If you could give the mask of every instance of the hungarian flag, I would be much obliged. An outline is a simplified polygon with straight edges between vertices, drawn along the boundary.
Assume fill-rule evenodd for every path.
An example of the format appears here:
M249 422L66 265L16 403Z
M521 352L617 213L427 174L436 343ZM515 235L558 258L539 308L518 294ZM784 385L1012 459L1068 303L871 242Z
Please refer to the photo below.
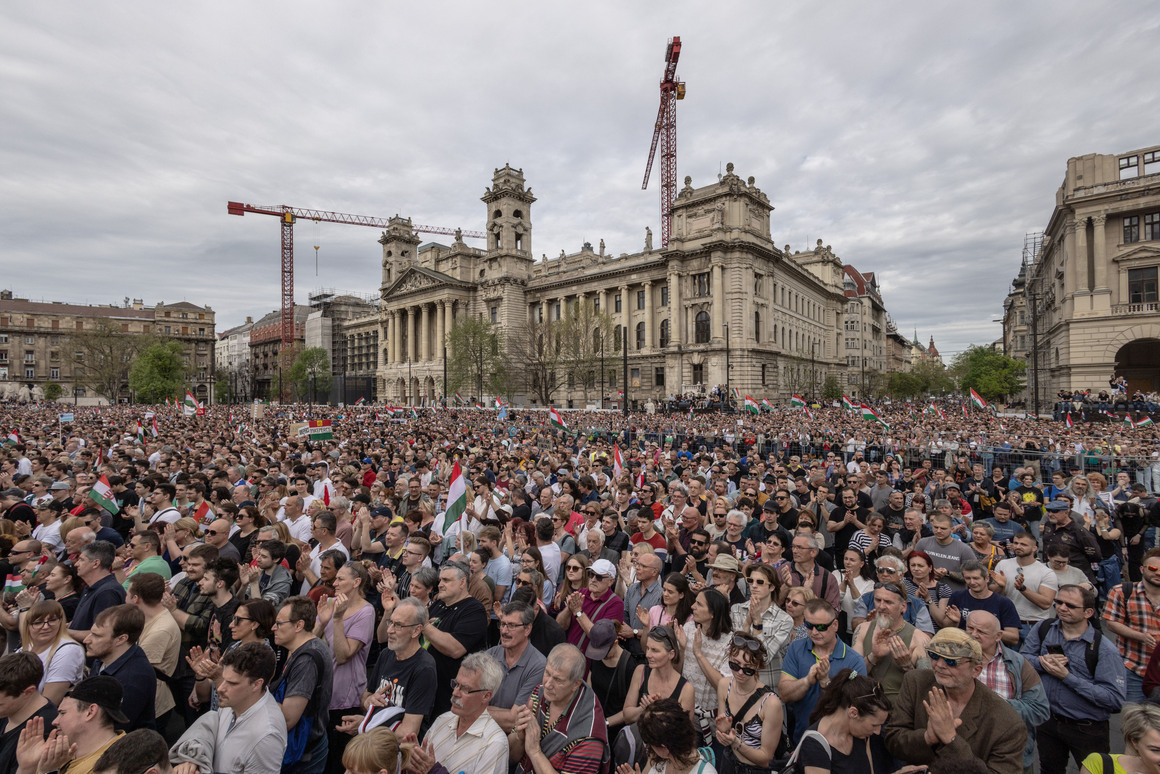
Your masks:
M415 408L411 406L410 412L411 418L416 419L420 418Z
M140 420L137 420L137 436L138 442L144 442L144 431L143 426Z
M354 406L362 406L366 404L366 400L365 397L360 397L354 404Z
M883 420L881 418L870 406L863 404L861 407L861 412L864 419L876 421L888 430L890 429L889 425Z
M329 507L330 501L329 486L323 484L323 490L322 499L325 506Z
M1146 417L1135 424L1136 428L1151 426L1155 423L1153 421L1150 417Z
M756 401L750 396L746 395L744 398L744 410L754 414L758 414L760 410Z
M495 403L495 407L497 410L503 408L504 404L500 397L496 397L494 401Z
M18 432L12 431L5 436L4 441L4 445L13 445L18 444L20 440Z
M842 399L842 407L847 410L857 410L858 406L851 401L844 393Z
M159 433L157 423L156 416L152 416L152 427L151 429L153 438L157 438Z
M791 397L790 406L793 408L800 408L806 406L804 399L800 396L794 393Z
M614 478L619 479L622 473L623 467L621 453L618 444L614 444L614 457L613 461L614 473Z
M809 406L803 406L805 413L810 420L814 420L814 417L811 410L810 410Z
M465 405L465 401L460 393L456 392L454 396L454 404L457 406L461 406Z
M739 401L743 398L740 393L739 388L734 387L732 390L733 396L735 400Z
M569 428L568 427L555 407L550 407L549 412L549 416L551 425L559 429L566 430Z
M644 469L642 465L640 472L636 478L635 485L636 488L639 489L643 488L645 484L645 478Z
M446 533L450 526L461 518L465 512L467 501L466 486L457 455L454 461L448 490L447 505L444 517L443 532Z
M119 507L112 491L108 480L106 476L102 475L99 480L95 483L89 493L90 498L102 508L110 513L116 515L119 511Z
M484 406L478 401L474 403L474 408L480 410L484 410Z
M1074 424L1069 411L1066 415L1065 421L1066 427L1070 428L1074 428Z
M988 404L972 387L970 390L970 397L975 406L981 409L985 409Z
M774 407L767 398L763 398L761 402L762 407L763 407L770 413L774 412Z
M694 417L694 410L692 405L690 405L688 416L687 418L691 421Z
M3 592L7 593L10 592L14 594L24 590L25 586L23 582L21 574L18 572L6 576Z
M187 390L182 408L184 416L190 416L196 414L200 407L198 402L191 393Z
M1126 414L1124 420L1124 424L1126 424L1130 427L1134 429L1137 425L1130 414Z
M215 518L207 501L203 500L194 513L194 519L202 526L208 526Z

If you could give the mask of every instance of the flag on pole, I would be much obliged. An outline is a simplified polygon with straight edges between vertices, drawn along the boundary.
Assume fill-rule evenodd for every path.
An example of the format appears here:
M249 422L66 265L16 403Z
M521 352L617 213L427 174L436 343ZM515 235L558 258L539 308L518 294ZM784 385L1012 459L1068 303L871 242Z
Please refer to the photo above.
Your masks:
M1145 417L1145 418L1136 423L1135 427L1138 428L1150 426L1154 424L1152 417Z
M460 393L456 392L454 396L454 401L456 406L461 406L465 405L465 401Z
M152 418L152 427L151 429L153 438L157 438L159 433L158 428L157 422L155 414Z
M551 425L559 429L566 430L569 428L568 427L555 407L550 407L549 412L550 421Z
M762 407L768 412L773 413L775 410L773 406L767 398L763 398L761 402Z
M417 412L417 411L414 407L411 407L410 412L411 418L416 419L420 418Z
M733 387L732 389L733 395L735 400L740 401L742 398L739 388Z
M843 393L842 400L842 405L843 409L850 410L856 410L859 408Z
M95 483L89 493L90 498L102 508L110 513L116 515L119 511L119 507L115 498L108 480L105 475L101 475L100 479Z
M804 411L807 416L810 420L814 419L812 412L808 405L803 407Z
M443 532L446 533L450 526L464 515L467 502L466 487L460 466L458 456L454 460L448 491L447 506L444 517Z
M140 420L137 420L137 439L139 443L144 443L144 431L143 426Z
M1137 425L1133 419L1130 413L1125 415L1124 424L1126 424L1131 428L1135 429Z
M793 394L791 397L790 406L793 408L800 408L805 406L806 404L803 398L797 394Z
M687 417L689 421L693 420L694 416L694 410L692 405L690 405L689 410Z
M1066 415L1065 423L1067 428L1074 428L1074 424L1069 411Z
M362 406L366 404L366 400L365 397L360 397L354 404L354 406Z
M644 469L642 465L640 472L636 478L635 485L636 488L639 489L643 488L645 484L645 480Z
M861 412L864 419L877 421L881 425L889 431L890 427L870 406L863 404L861 407Z
M194 513L194 519L202 526L208 526L215 518L211 511L208 501L203 500Z
M754 414L758 414L760 410L756 401L747 394L744 398L744 410Z
M614 443L614 478L619 479L623 471L623 467L621 453L619 449L618 443Z
M495 399L495 409L503 409L504 403L498 395Z
M988 404L972 387L970 390L970 397L975 406L981 409L985 409Z
M190 416L196 414L199 407L200 407L198 402L191 393L187 390L182 408L184 416Z
M19 435L17 431L14 431L7 433L4 439L4 445L17 445L20 441Z

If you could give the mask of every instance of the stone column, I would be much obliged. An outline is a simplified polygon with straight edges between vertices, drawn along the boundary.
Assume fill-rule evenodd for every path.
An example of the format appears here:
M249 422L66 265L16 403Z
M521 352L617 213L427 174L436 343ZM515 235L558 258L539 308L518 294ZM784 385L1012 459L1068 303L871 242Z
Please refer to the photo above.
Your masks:
M724 272L721 263L715 262L712 267L711 281L712 305L712 330L710 334L710 341L723 341L724 333L723 326L725 322L724 309Z
M413 363L416 359L416 336L414 335L416 314L414 306L406 308L406 325L407 347L407 360Z
M1092 218L1094 227L1093 240L1095 285L1093 289L1102 291L1108 289L1106 252L1105 231L1107 216L1100 214Z
M383 330L383 336L386 341L386 345L385 365L391 365L394 361L394 336L393 332L394 322L394 312L388 312Z
M1073 222L1074 238L1074 247L1071 256L1073 266L1072 273L1074 280L1073 286L1076 291L1085 290L1090 290L1087 279L1087 252L1086 217L1077 219Z
M549 300L546 298L541 301L541 322L546 323L550 320L550 307Z
M619 290L622 301L621 319L620 324L623 330L622 335L623 338L622 345L628 348L628 342L631 341L632 332L630 326L631 322L630 309L630 305L627 285L620 285Z
M445 342L446 330L445 326L446 308L447 302L442 300L437 303L436 312L436 335L437 339L434 345L435 349L433 359L438 360L442 358Z
M682 340L682 315L680 291L680 274L674 271L669 273L668 277L669 287L669 311L671 338L671 344L680 347Z
M428 351L430 348L430 319L427 312L429 304L423 303L419 305L419 358L420 362L430 360L430 354Z
M454 300L448 300L445 304L443 315L444 315L444 337L448 336L452 328L453 322L453 316ZM449 359L452 355L452 347L448 342L447 347L447 356Z
M600 309L601 314L609 314L610 312L607 305L607 291L602 289L603 290L598 291L598 294Z
M392 364L398 364L402 359L402 353L400 344L401 330L401 322L399 309L391 312L390 321L390 342L391 360Z
M645 295L645 345L646 349L650 349L654 347L655 343L653 313L652 288L653 283L650 280L643 283Z

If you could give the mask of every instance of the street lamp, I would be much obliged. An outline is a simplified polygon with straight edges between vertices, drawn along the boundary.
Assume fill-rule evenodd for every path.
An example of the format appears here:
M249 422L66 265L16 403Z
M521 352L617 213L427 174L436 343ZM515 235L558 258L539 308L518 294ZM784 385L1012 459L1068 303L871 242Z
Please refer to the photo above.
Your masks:
M600 347L601 369L600 385L601 395L601 410L605 409L605 393L606 389L604 363L604 354L603 331L600 331Z
M723 323L724 332L725 352L726 387L725 400L727 402L731 399L730 382L730 366L729 327L728 323Z
M629 412L628 405L628 340L629 330L627 326L623 326L622 344L623 360L623 415L627 418Z

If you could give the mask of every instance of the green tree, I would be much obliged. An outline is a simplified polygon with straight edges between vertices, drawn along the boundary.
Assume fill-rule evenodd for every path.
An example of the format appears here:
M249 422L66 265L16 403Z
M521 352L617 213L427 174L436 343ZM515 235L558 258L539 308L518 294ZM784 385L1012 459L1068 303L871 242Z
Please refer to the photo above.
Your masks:
M485 389L499 395L507 385L508 378L496 379L503 376L500 372L504 357L502 337L496 325L481 317L464 316L456 319L445 337L449 351L448 374L448 390L452 393L465 390L473 393L478 400L482 401Z
M826 401L840 400L842 396L843 392L840 380L836 375L832 374L826 375L822 389L822 396Z
M188 369L184 362L184 349L179 341L152 342L133 359L129 374L129 384L135 395L135 401L150 404L161 403L164 399L178 397L185 382Z
M305 348L298 353L287 377L300 398L308 398L312 401L317 401L317 396L329 396L332 379L329 358L326 350L320 347Z
M989 347L973 345L956 356L950 368L951 373L957 380L959 388L965 393L973 389L988 401L1001 401L1021 391L1026 386L1023 378L1026 367L1025 362L1007 356Z
M136 356L157 340L149 336L124 332L103 318L87 329L73 333L66 338L67 345L73 352L74 379L77 386L81 386L115 404L128 386L130 368Z
M936 360L923 360L913 365L910 372L917 377L921 386L921 394L941 396L954 392L956 388L955 382L943 364Z
M63 389L60 384L54 381L45 382L44 389L45 399L49 401L55 401L63 394Z
M216 403L220 404L232 402L233 397L231 390L230 373L224 368L220 367L215 370L214 394Z
M568 304L565 315L556 326L559 333L561 362L564 375L570 385L578 385L582 391L586 403L590 391L598 386L603 341L611 344L614 339L615 325L610 315L595 309L590 301L583 303L577 301Z
M525 390L541 405L550 405L556 392L567 383L567 378L562 341L561 321L541 321L529 320L525 325L508 337L506 342L510 361L519 362ZM615 358L611 358L615 362L620 362Z

